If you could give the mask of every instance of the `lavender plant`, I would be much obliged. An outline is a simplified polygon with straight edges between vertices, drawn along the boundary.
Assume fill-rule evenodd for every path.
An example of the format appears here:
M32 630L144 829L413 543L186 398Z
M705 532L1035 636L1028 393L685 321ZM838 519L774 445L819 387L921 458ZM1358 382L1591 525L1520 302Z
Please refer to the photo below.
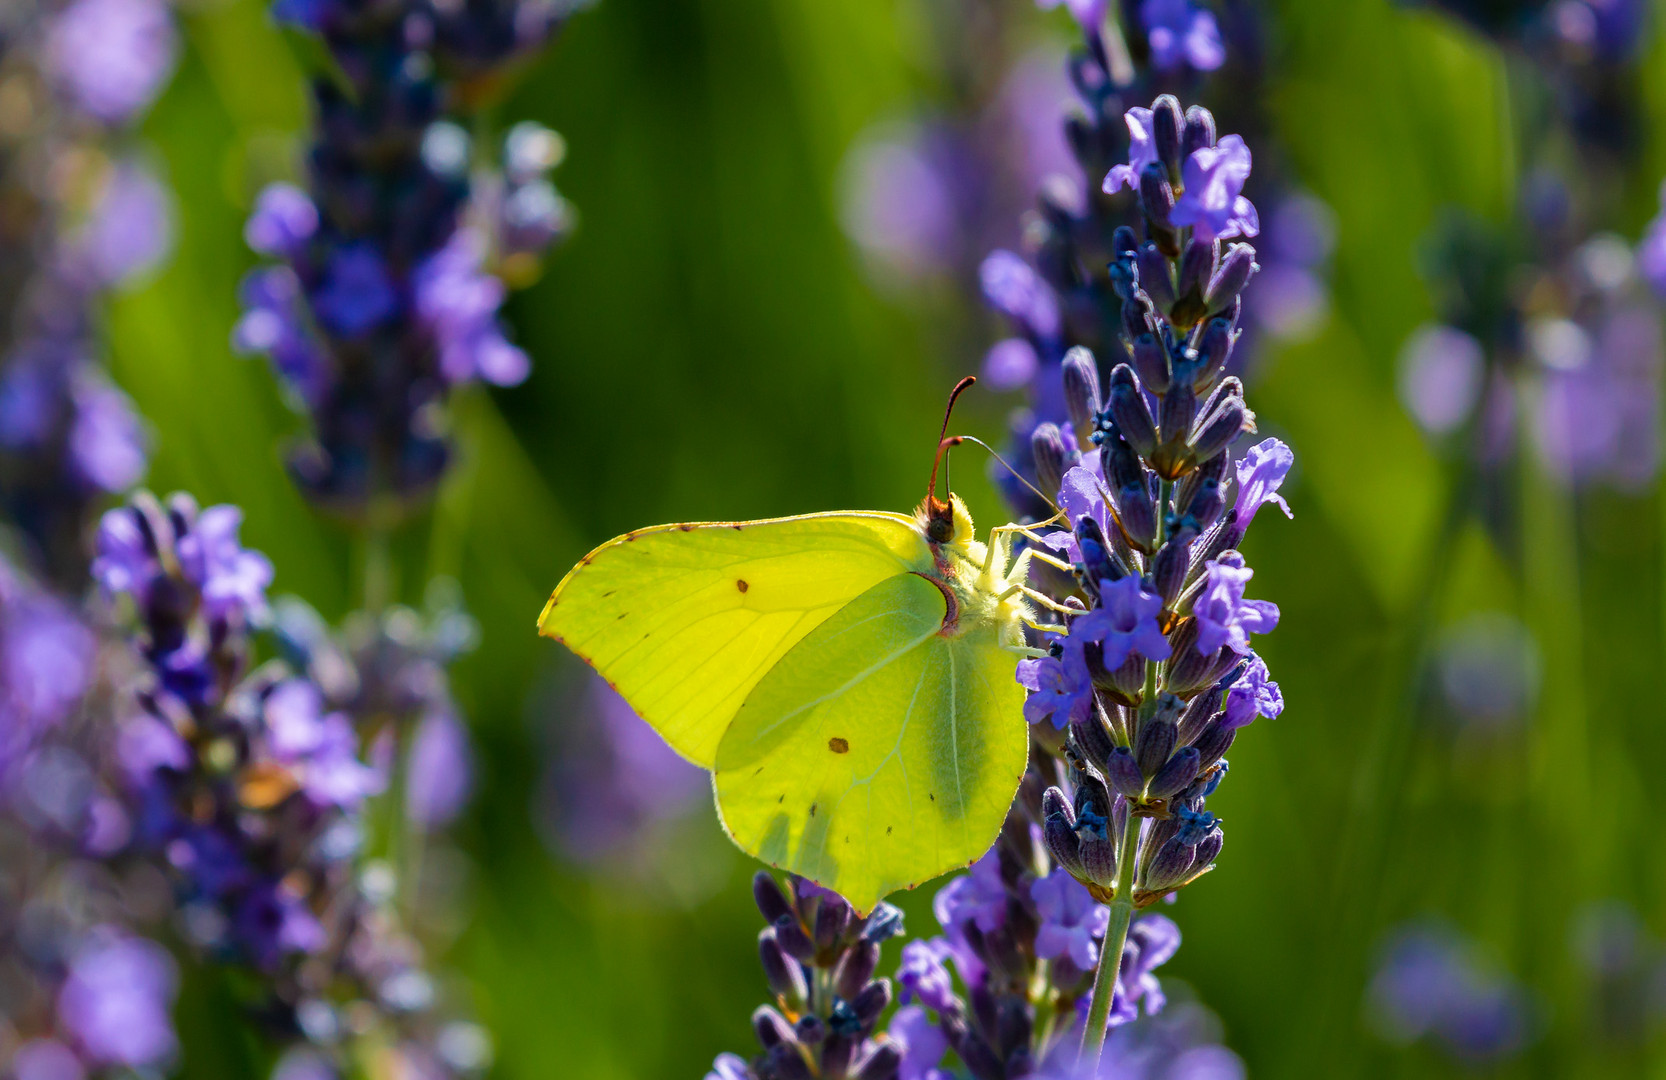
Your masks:
M238 350L266 354L311 426L287 458L293 478L316 504L356 519L384 524L429 495L452 457L442 407L450 388L475 380L511 386L528 376L529 358L505 338L498 318L507 276L524 282L535 273L537 255L565 231L570 212L546 177L563 153L558 136L534 124L516 125L502 141L500 173L478 155L463 124L496 74L548 40L559 26L565 8L542 0L450 6L413 2L374 4L346 0L279 0L275 17L320 35L346 85L323 73L312 80L316 134L308 153L306 188L278 183L262 193L245 232L251 248L277 262L253 273L243 283L244 314L233 336Z
M103 373L98 336L99 307L103 295L158 263L172 242L169 199L132 132L172 72L177 48L171 11L165 0L78 0L72 3L25 0L0 11L0 81L8 94L7 121L0 125L0 184L8 209L0 230L0 506L29 548L24 558L62 589L76 590L86 574L86 531L102 500L131 487L143 476L147 458L146 437L129 401Z

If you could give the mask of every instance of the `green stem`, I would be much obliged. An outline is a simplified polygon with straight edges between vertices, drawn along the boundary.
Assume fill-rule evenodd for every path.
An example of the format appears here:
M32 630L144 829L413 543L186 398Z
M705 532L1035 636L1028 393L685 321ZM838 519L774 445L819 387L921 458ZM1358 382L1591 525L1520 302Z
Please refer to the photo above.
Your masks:
M1109 1014L1118 980L1121 959L1133 912L1133 883L1141 818L1130 812L1125 826L1118 854L1116 892L1110 908L1110 919L1102 944L1102 949L1082 1041L1080 1064L1087 1067L1089 1075L1095 1074L1105 1038Z

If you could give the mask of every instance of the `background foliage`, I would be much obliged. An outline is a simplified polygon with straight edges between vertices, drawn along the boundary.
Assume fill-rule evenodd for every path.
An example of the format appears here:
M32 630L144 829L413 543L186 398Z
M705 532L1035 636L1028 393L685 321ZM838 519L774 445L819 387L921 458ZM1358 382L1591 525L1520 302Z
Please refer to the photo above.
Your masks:
M1318 339L1273 355L1253 391L1264 427L1297 449L1293 522L1270 521L1252 541L1258 595L1278 599L1285 619L1265 649L1290 706L1233 751L1234 780L1216 797L1233 839L1219 869L1176 907L1187 944L1169 967L1220 1014L1255 1076L1433 1076L1452 1065L1375 1042L1360 1017L1373 952L1388 926L1431 912L1458 924L1541 998L1543 1038L1502 1076L1666 1075L1658 1039L1649 1064L1593 1043L1569 938L1572 914L1583 902L1621 897L1666 933L1666 850L1656 826L1666 742L1659 720L1662 507L1658 495L1572 494L1530 475L1524 572L1517 578L1472 525L1443 545L1452 468L1427 447L1394 395L1394 358L1410 330L1432 314L1414 263L1418 243L1443 205L1503 221L1512 197L1509 124L1500 57L1447 19L1375 0L1277 0L1273 113L1298 175L1339 213L1334 315ZM762 996L746 864L732 859L722 890L690 900L656 885L587 876L548 854L531 815L542 750L575 672L532 624L547 589L592 544L645 522L775 515L838 507L907 508L919 499L944 391L976 363L980 313L939 302L910 305L871 286L838 226L836 181L843 152L867 123L946 95L922 0L607 0L579 16L499 112L557 127L571 148L558 180L583 217L579 233L507 312L536 367L524 387L470 397L456 414L466 452L425 527L398 554L407 582L452 572L483 629L483 647L458 667L457 688L480 741L482 776L473 816L460 830L472 917L451 958L473 981L480 1016L498 1036L500 1077L697 1077L718 1050L749 1048L748 1011ZM278 565L275 591L305 594L332 618L348 608L352 556L338 532L312 516L282 472L276 447L296 425L262 364L231 356L236 281L252 263L240 227L260 183L286 173L305 114L300 64L257 0L211 0L188 10L183 68L147 124L179 196L180 247L169 268L112 310L113 370L156 430L151 486L246 507L245 539ZM1520 739L1481 759L1465 759L1431 731L1417 647L1461 614L1510 610L1532 626L1547 662L1537 710ZM194 1077L242 1075L245 1047L225 1042L214 985L195 981L179 1011ZM1654 175L1666 171L1666 70L1657 41L1646 63ZM985 524L1001 510L967 454L955 482ZM995 437L1011 401L972 397L959 425ZM916 933L931 930L928 890L904 900ZM1654 207L1622 208L1633 238ZM1025 10L1039 38L1062 27Z

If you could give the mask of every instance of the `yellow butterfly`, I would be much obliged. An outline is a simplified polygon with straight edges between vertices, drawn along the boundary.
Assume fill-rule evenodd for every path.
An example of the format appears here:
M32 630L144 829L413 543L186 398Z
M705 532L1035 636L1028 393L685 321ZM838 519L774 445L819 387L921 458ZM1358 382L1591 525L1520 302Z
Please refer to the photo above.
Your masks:
M979 858L994 842L1026 768L1029 741L1015 669L1030 612L1023 580L1027 554L1011 559L1012 525L994 530L987 545L976 540L968 511L959 496L937 499L935 462L927 497L912 516L883 512L830 512L756 521L672 524L633 531L596 548L561 580L539 617L539 632L562 642L599 672L677 752L713 773L717 808L729 836L747 853L841 893L863 913L895 889L908 888ZM959 439L939 439L938 459Z

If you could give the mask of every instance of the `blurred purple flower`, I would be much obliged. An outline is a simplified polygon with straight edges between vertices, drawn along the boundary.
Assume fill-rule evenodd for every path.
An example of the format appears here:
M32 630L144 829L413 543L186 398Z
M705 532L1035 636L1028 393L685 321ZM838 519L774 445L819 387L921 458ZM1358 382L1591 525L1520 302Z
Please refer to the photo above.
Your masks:
M897 1010L888 1024L887 1033L899 1046L903 1053L902 1063L896 1080L953 1080L953 1074L938 1068L947 1052L949 1045L947 1037L930 1019L923 1007L906 1005Z
M84 111L107 123L123 123L153 101L172 72L178 47L170 9L165 0L75 0L58 14L46 41L46 66L54 79Z
M1663 354L1658 312L1640 303L1605 312L1592 331L1564 319L1539 323L1530 331L1535 354L1546 369L1534 432L1546 461L1558 475L1574 483L1601 477L1627 488L1640 488L1656 475L1661 457L1659 393Z
M853 146L845 163L841 220L848 236L870 257L889 270L911 279L951 269L960 250L962 222L956 185L963 179L957 174L973 167L950 143L950 136L922 123L895 133L865 136Z
M1137 1018L1142 1011L1148 1015L1160 1013L1167 1001L1154 971L1175 955L1182 941L1178 926L1164 916L1152 914L1137 918L1130 927L1123 952L1110 1018L1111 1025L1124 1024Z
M1533 1036L1534 1010L1525 992L1509 980L1483 971L1476 963L1469 945L1449 930L1435 925L1418 925L1400 931L1385 945L1367 995L1367 1016L1382 1038L1404 1045L1431 1036L1459 1059L1471 1062L1498 1061L1518 1054Z
M467 730L458 715L450 709L438 708L427 712L419 723L412 738L406 775L406 814L412 822L429 829L443 827L454 820L466 804L473 788L473 755Z
M149 167L135 160L119 161L111 170L83 225L66 239L71 273L91 288L107 288L121 284L152 270L168 255L174 240L173 209L169 190Z
M1032 336L1045 341L1053 340L1060 331L1060 315L1058 299L1053 290L1022 257L1010 251L998 249L985 258L978 271L984 296L989 305Z
M1485 359L1481 343L1462 330L1439 324L1428 324L1416 330L1401 350L1399 368L1399 389L1401 401L1414 420L1429 434L1439 436L1453 432L1470 417L1479 398L1485 367Z
M171 958L161 946L110 927L97 927L73 957L57 1001L60 1020L84 1056L94 1063L139 1069L164 1065L178 1048L170 1017L177 988L177 971Z
M1098 961L1100 940L1104 937L1109 921L1109 908L1094 901L1087 889L1064 869L1060 868L1032 883L1030 891L1041 920L1035 939L1036 955L1043 959L1053 959L1067 955L1081 971L1094 971Z
M232 332L233 349L241 354L267 353L274 368L287 385L310 407L324 400L332 379L331 367L307 326L300 283L293 270L282 265L253 270L244 278L239 291L244 311Z
M1221 66L1225 59L1225 52L1213 14L1194 5L1188 0L1141 0L1140 17L1146 28L1153 64L1159 71L1171 72L1185 65L1199 71L1212 71Z
M983 366L983 377L991 389L999 391L1013 390L1028 386L1039 368L1040 362L1034 347L1025 338L1015 337L1003 339L995 343L986 354Z
M25 1043L17 1048L10 1062L10 1075L17 1080L85 1080L86 1070L79 1058L63 1043L50 1039L36 1039Z
M1009 894L1001 877L999 854L992 849L973 864L968 873L958 876L937 892L933 901L933 911L940 925L952 934L957 933L963 924L972 923L987 935L1006 923Z
M382 257L367 241L342 246L331 254L325 268L323 284L312 296L313 307L321 321L333 332L350 338L359 336L384 322L398 312L399 298Z
M74 414L68 438L71 464L82 480L92 488L114 494L126 491L142 479L148 464L146 433L131 400L92 365L81 365L72 376L70 391Z
M257 253L276 258L290 259L298 256L319 226L318 212L308 193L293 184L275 183L264 188L257 199L254 210L245 225L244 236L247 245Z
M903 947L897 981L901 988L901 1002L907 1006L916 996L925 1007L940 1013L949 1009L954 999L952 978L945 964L951 952L948 942L942 938L909 940Z
M242 548L238 538L242 520L242 510L229 504L209 507L199 514L193 526L177 539L179 564L187 579L200 588L204 606L210 618L224 617L233 611L255 619L266 612L265 590L273 578L272 564L262 553Z
M1443 633L1438 662L1439 681L1446 702L1459 721L1474 728L1496 730L1520 724L1526 718L1536 700L1540 681L1540 654L1533 635L1517 618L1500 613L1480 613L1469 616Z
M54 597L37 590L15 577L9 568L0 563L0 666L0 768L8 767L26 754L42 735L68 718L91 686L95 670L96 640L91 631Z
M507 290L501 279L482 271L482 240L472 229L459 229L446 245L415 270L412 282L416 311L435 335L442 375L453 384L477 378L497 386L513 386L525 380L530 372L530 358L506 340L497 316Z

